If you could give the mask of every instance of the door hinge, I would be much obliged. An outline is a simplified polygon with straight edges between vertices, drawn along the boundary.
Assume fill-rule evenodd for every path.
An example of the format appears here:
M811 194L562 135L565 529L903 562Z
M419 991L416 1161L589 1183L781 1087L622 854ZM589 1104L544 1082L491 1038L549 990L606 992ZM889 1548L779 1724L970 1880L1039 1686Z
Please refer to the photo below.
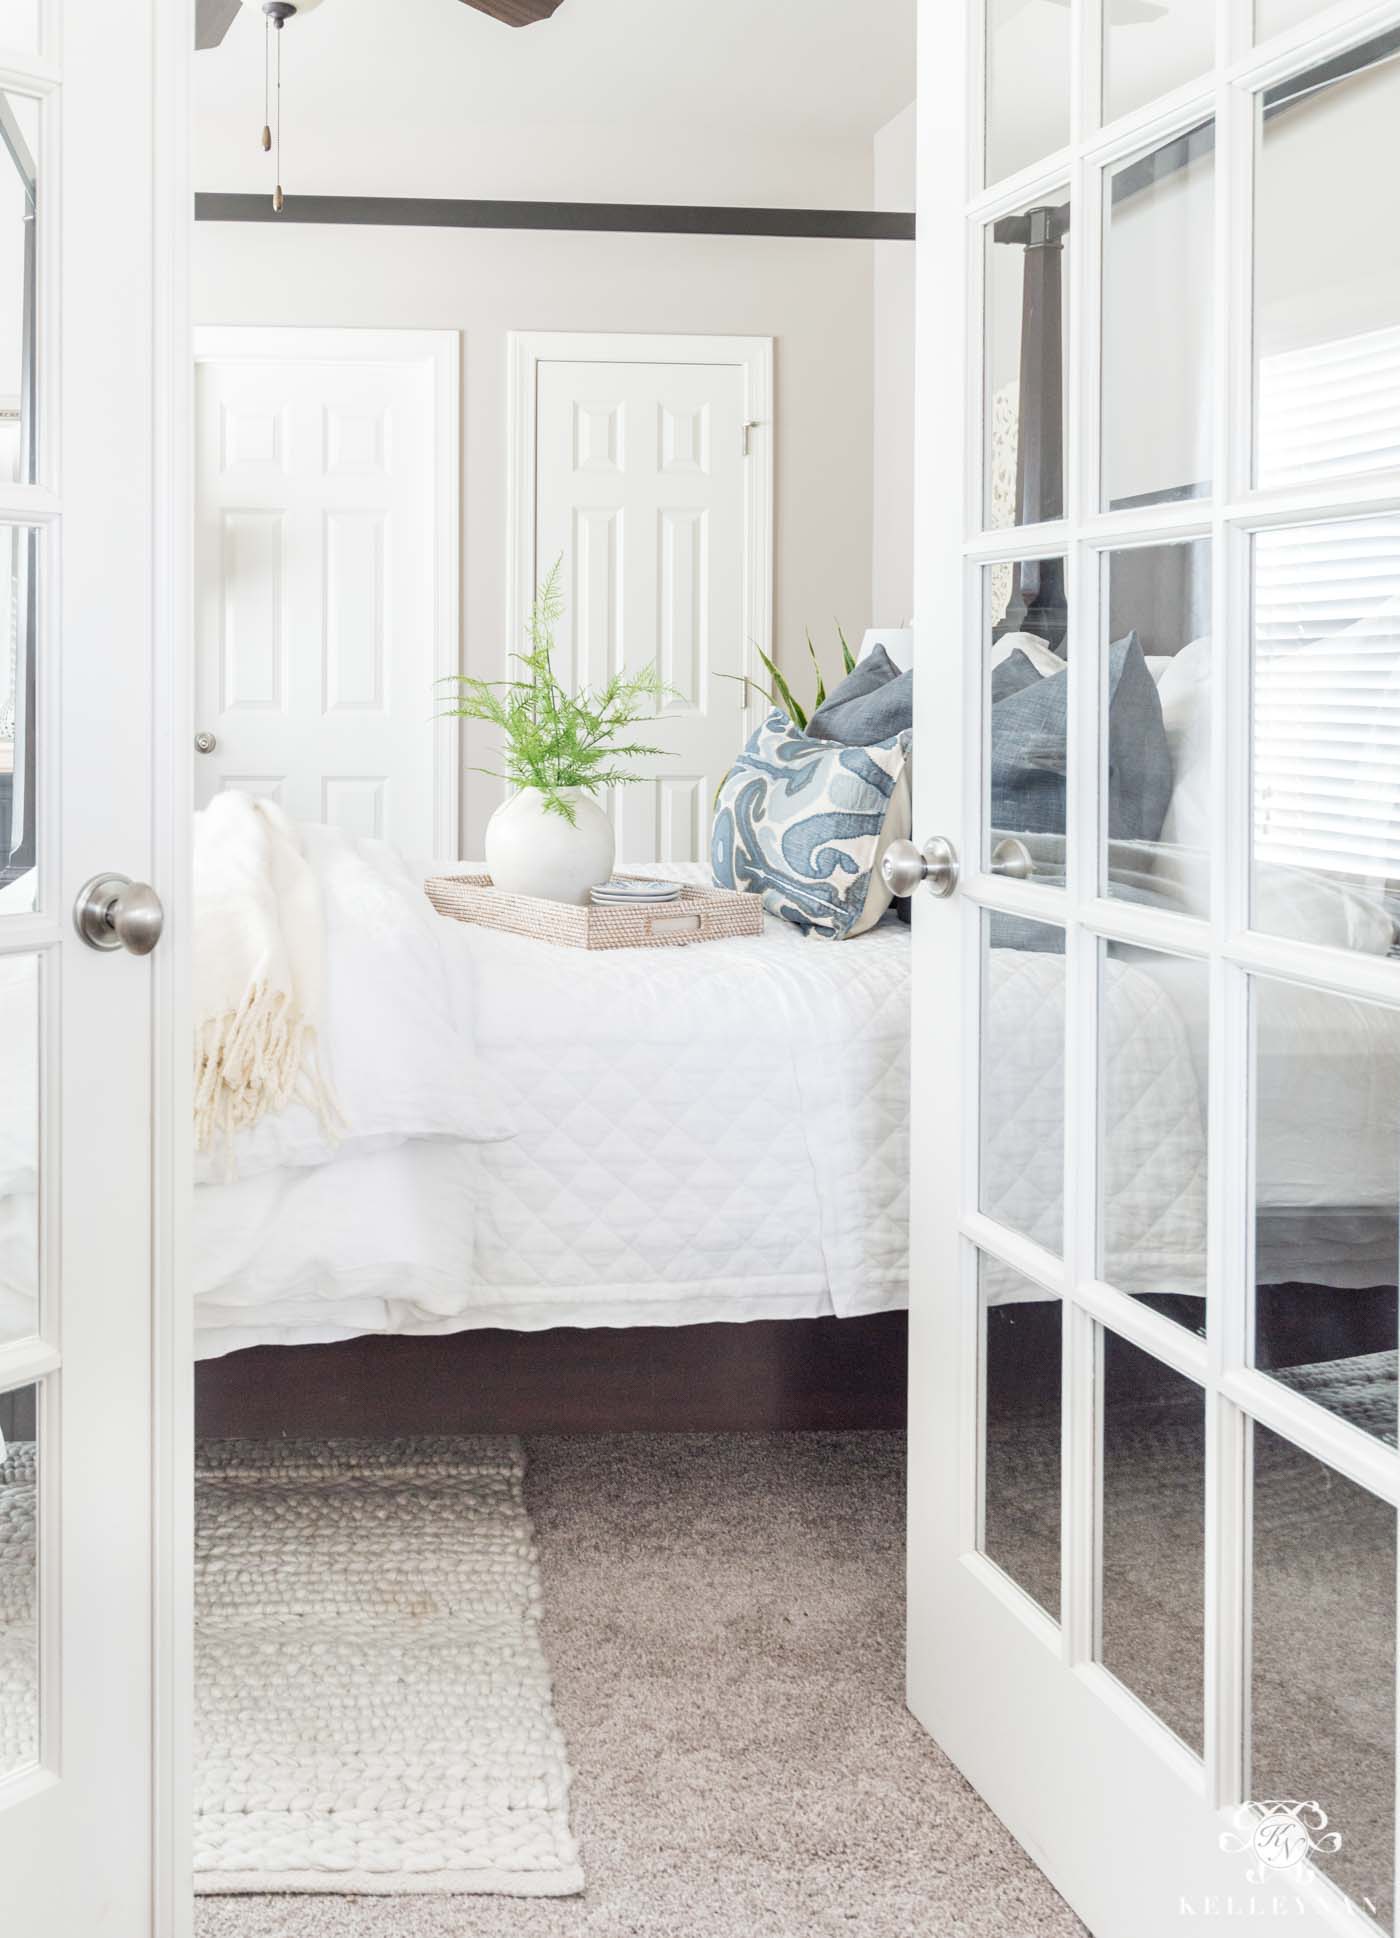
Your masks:
M742 455L747 458L751 453L751 433L760 426L760 420L751 420L745 422L742 428Z

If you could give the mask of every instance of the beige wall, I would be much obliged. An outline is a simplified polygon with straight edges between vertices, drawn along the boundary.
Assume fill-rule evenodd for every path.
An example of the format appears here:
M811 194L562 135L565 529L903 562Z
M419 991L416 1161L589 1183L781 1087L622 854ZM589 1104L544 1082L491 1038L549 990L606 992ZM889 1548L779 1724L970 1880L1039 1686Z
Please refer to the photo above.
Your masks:
M902 627L913 613L914 487L915 250L910 243L874 244L873 301L873 392L872 625ZM876 134L874 146L875 206L882 210L908 210L914 207L916 171L916 109L913 103Z
M457 329L463 335L463 664L473 672L495 677L505 664L506 336L511 329L764 334L776 338L775 630L781 663L802 677L804 628L810 625L830 673L840 669L834 622L856 637L870 621L872 465L871 402L873 245L864 242L218 224L199 224L195 239L193 305L196 322ZM500 793L490 780L464 771L462 853L480 854L482 828ZM464 749L464 769L485 757L472 728Z

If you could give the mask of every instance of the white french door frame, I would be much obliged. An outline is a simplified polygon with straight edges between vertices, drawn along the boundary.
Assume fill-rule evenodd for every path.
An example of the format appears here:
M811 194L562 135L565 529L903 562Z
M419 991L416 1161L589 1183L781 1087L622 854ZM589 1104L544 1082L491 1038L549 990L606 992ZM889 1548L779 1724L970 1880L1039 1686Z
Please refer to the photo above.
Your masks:
M1400 511L1400 471L1301 489L1253 488L1252 229L1255 95L1400 23L1400 2L1334 5L1256 50L1246 0L1217 3L1216 66L1200 80L1098 130L1104 0L1072 0L1071 145L989 189L981 189L987 0L920 0L917 425L919 740L940 750L916 772L915 836L951 835L965 868L954 903L915 897L917 983L913 1039L914 1151L912 1312L910 1635L945 1633L939 1650L910 1645L909 1702L1095 1931L1145 1938L1182 1922L1153 1923L1143 1893L1192 1867L1207 1889L1247 1894L1242 1859L1218 1856L1217 1835L1248 1796L1249 1423L1265 1425L1393 1506L1400 1501L1400 1454L1251 1366L1253 1311L1249 998L1250 979L1270 976L1400 1008L1400 965L1250 929L1250 540L1258 529ZM1215 830L1209 920L1129 904L1100 893L1101 762L1100 657L1106 622L1103 563L1109 550L1189 539L1213 540L1212 634L1217 643L1211 779ZM1101 283L1104 167L1142 155L1211 118L1215 124L1213 488L1209 499L1100 511ZM1210 983L1208 1337L1203 1339L1100 1280L1096 1263L1100 937L1140 944L1207 963ZM1199 1760L1097 1661L1097 1328L1101 1323L1199 1384L1207 1404L1205 1755ZM1063 1261L978 1210L979 985L983 910L1019 914L1066 928L1065 1232ZM983 571L990 563L1063 555L1071 633L1066 886L1017 882L985 871L982 731ZM992 219L1069 192L1074 223L1067 265L1066 517L1017 530L982 530L984 233ZM979 1549L980 1250L1063 1301L1062 1620L1044 1615ZM1025 1687L1025 1768L1008 1768L1004 1743L981 1739L952 1684L982 1671ZM1095 1739L1109 1778L1133 1774L1128 1795L1050 1797L1058 1742ZM1373 1930L1320 1876L1292 1930ZM1064 1863L1076 1811L1102 1814L1097 1865ZM1156 1876L1144 1875L1133 1833L1160 1808L1167 1851ZM984 1661L929 1662L962 1646L979 1607L989 1622ZM938 724L947 715L963 723L957 749ZM961 264L961 295L950 296L947 264ZM1191 1820L1189 1842L1173 1843L1172 1826Z
M149 1897L141 1929L155 1938L184 1938L191 1926L193 1327L188 1268L192 1176L189 936L191 844L192 404L188 288L193 192L189 162L189 65L194 42L194 0L159 0L149 14L111 15L113 33L141 37L148 92L131 106L134 143L147 140L154 191L149 205L131 211L150 242L128 291L108 280L111 301L151 302L149 366L132 377L151 398L150 446L131 454L133 488L148 493L150 633L146 653L130 675L149 700L152 877L165 901L165 933L148 966L152 1057L150 1076L151 1284L148 1390L124 1392L111 1380L104 1405L141 1409L153 1484L134 1564L149 1568L150 1656L129 1664L134 1688L150 1694L148 1792L138 1809L148 1833L139 1857ZM72 1661L79 1596L68 1562L81 1543L88 1623L100 1619L97 1582L107 1543L131 1530L101 1527L85 1497L76 1533L64 1524L61 1462L71 1457L73 1423L60 1432L60 1409L73 1410L73 1396L58 1392L76 1321L62 1325L54 1298L61 1269L77 1269L89 1283L75 1320L85 1324L100 1297L101 1229L64 1257L62 1240L81 1226L81 1205L61 1205L59 1096L100 1089L102 1064L90 1028L59 1029L64 956L81 956L65 891L73 866L64 853L101 846L102 802L84 800L74 826L74 776L84 772L84 739L110 732L97 714L75 726L72 676L65 696L60 555L64 513L80 482L60 471L62 411L83 388L63 368L64 331L103 329L101 309L62 319L60 306L79 299L59 284L62 249L90 251L96 282L106 247L63 191L61 116L83 111L60 66L63 0L44 0L41 53L0 61L0 88L44 103L38 153L42 203L36 270L40 484L0 483L0 520L39 527L46 545L38 611L37 709L52 722L69 709L61 760L43 758L37 779L36 912L6 916L0 949L40 960L42 1071L38 1228L47 1306L40 1336L0 1347L0 1391L39 1387L40 1763L4 1783L6 1809L64 1780L64 1704L98 1700L89 1665ZM91 1821L70 1862L103 1871L104 1833ZM122 1705L113 1701L109 1726L122 1727ZM89 1444L83 1465L101 1465ZM93 1398L90 1380L76 1411Z

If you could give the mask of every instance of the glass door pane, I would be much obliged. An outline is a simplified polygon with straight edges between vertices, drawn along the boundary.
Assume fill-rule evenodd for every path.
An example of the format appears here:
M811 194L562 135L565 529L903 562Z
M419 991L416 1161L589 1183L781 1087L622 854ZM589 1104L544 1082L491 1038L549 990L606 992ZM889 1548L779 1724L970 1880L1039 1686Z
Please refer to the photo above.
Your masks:
M32 953L0 954L0 1346L36 1334L39 1320L39 1203L41 1023L40 958Z
M37 1387L32 1385L0 1394L0 1783L37 1762L39 1755L38 1562L37 1539Z
M1396 1522L1394 1509L1277 1434L1257 1424L1253 1430L1251 1765L1248 1794L1255 1799L1316 1799L1326 1820L1305 1819L1314 1847L1311 1859L1386 1930L1393 1930L1396 1711Z
M979 1270L982 1340L983 1463L980 1506L981 1550L1054 1619L1059 1618L1061 1569L1061 1305L1041 1288L998 1260L982 1255Z
M999 220L987 229L985 241L985 354L983 519L987 529L1002 529L1060 518L1064 510L1065 410L1069 338L1070 210L1067 193L1056 193L1027 209Z
M1101 498L1104 510L1118 510L1208 495L1211 480L1214 181L1214 123L1208 121L1154 150L1105 173Z
M1268 933L1384 957L1394 949L1400 905L1400 516L1381 516L1259 531L1253 539L1253 925Z
M1193 1751L1202 1753L1204 1709L1204 1550L1205 1406L1203 1389L1111 1331L1100 1329L1102 1355L1100 1597L1100 1661Z
M1071 13L1061 0L987 0L985 178L990 185L1053 154L1068 142L1070 130Z
M1393 224L1394 132L1400 112L1400 48L1392 34L1268 89L1259 99L1255 196L1255 478L1261 488L1316 482L1400 466L1400 265L1384 239Z
M1103 35L1104 121L1112 121L1203 75L1212 63L1215 35L1215 0L1104 0Z
M1120 549L1104 555L1103 584L1108 654L1100 705L1100 760L1105 763L1100 879L1105 894L1205 919L1210 914L1210 859L1214 842L1210 804L1212 717L1211 640L1211 548L1208 540Z
M1400 1279L1400 1010L1325 991L1261 979L1254 985L1255 1363L1301 1395L1393 1446L1397 1443L1397 1283Z

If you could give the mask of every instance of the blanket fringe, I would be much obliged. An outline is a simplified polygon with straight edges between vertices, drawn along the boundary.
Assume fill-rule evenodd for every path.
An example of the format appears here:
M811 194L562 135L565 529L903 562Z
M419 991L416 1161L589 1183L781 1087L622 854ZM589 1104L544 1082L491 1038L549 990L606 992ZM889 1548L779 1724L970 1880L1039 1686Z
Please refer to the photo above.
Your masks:
M258 984L251 987L238 1007L206 1020L195 1030L194 1117L197 1150L205 1151L222 1142L232 1167L232 1144L235 1134L256 1124L266 1114L300 1101L312 1110L329 1142L336 1143L346 1128L335 1095L319 1064L316 1034L286 993Z

